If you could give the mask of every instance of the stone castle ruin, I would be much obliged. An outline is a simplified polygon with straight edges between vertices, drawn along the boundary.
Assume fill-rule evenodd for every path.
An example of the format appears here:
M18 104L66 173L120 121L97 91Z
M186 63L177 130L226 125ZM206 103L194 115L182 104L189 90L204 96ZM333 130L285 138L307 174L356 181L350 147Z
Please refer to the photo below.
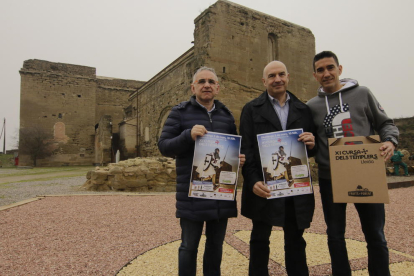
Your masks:
M137 157L160 156L157 144L164 123L172 107L182 101L188 100L192 93L190 87L193 74L200 66L214 67L219 77L221 91L218 99L228 106L232 111L238 126L242 107L265 90L261 80L263 67L272 60L281 60L286 64L290 74L289 90L296 94L302 101L314 97L317 85L312 76L312 60L315 53L315 40L312 32L308 29L225 0L219 0L194 19L194 46L180 56L148 81L126 80L96 76L96 68L37 60L27 60L20 71L21 87L20 129L36 125L47 131L54 146L53 156L38 160L40 166L108 164L115 161L115 154L119 149L122 160ZM20 155L20 165L32 165L29 156Z

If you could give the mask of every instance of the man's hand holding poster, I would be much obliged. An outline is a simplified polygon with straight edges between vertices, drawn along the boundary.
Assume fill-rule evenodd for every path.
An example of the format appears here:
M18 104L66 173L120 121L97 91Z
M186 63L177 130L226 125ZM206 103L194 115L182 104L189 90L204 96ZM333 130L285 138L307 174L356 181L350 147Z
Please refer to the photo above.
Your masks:
M237 184L239 165L239 159L241 136L217 133L213 132L209 132L202 137L198 137L195 142L195 148L193 162L193 167L189 193L189 197L194 197L207 199L226 200L234 200Z
M264 182L271 191L271 197L268 199L314 193L309 172L309 165L307 156L306 147L303 143L298 141L299 135L304 131L301 129L288 130L257 135L263 173Z

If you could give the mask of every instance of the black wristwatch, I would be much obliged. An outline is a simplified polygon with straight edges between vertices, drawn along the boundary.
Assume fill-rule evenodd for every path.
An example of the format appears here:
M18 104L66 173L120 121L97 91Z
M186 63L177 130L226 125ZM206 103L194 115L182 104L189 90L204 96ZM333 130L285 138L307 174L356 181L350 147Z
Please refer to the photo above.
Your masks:
M390 139L389 137L385 139L384 142L388 141L392 143L396 148L398 144L395 139L391 138Z

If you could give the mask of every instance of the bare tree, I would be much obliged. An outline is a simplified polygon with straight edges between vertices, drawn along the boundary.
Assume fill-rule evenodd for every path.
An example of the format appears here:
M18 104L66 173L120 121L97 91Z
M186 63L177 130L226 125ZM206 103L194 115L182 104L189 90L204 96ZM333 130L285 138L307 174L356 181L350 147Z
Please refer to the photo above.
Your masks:
M32 161L34 166L36 167L37 159L46 157L52 155L54 147L53 146L53 142L51 139L51 135L44 129L34 126L36 127L28 127L20 129L19 140L19 154L29 155Z

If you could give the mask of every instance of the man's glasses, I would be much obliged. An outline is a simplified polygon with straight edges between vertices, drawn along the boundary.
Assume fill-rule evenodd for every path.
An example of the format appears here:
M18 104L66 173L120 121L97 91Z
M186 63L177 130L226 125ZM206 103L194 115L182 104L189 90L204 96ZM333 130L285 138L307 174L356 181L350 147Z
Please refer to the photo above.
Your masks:
M207 82L211 85L217 85L218 83L219 82L213 79L198 79L200 80L196 80L194 83L201 85L203 85L207 83Z

